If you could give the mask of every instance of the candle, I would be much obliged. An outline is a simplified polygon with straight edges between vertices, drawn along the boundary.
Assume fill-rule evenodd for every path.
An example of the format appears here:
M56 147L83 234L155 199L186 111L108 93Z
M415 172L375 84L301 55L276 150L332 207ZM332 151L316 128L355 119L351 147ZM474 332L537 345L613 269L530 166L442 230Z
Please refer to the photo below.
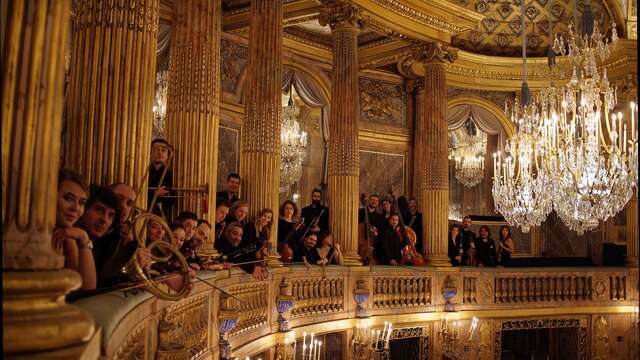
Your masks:
M392 326L393 325L389 324L385 341L387 344L387 346L389 341L391 330L392 330Z
M294 340L293 345L294 343L293 350L293 360L297 359L296 358L297 341L295 339L295 334L294 336Z
M311 337L310 344L309 355L309 359L312 359L311 355L313 350L314 341L313 339L314 335L312 332Z
M321 347L322 343L320 340L318 343L317 359L318 360L320 360Z

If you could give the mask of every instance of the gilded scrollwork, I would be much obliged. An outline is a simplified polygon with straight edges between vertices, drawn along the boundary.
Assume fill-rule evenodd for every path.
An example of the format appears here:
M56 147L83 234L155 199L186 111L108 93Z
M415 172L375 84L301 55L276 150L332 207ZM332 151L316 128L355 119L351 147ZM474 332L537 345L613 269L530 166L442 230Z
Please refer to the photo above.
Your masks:
M357 28L362 28L366 25L366 21L362 15L362 10L358 7L352 5L342 0L323 0L323 3L328 7L319 14L318 20L321 26L329 25L331 29L335 29L340 26L351 26Z
M401 126L406 126L406 91L399 85L385 83L379 80L360 78L359 83L360 90L361 118L373 122Z
M442 63L452 63L458 58L457 49L448 46L437 42L432 42L425 45L419 46L414 48L412 52L413 58L417 61L425 63L435 62Z
M129 336L125 339L114 355L114 360L131 360L140 359L144 358L145 354L145 343L146 338L145 323L142 323L131 332Z
M157 359L195 358L203 354L207 349L208 314L209 298L207 294L203 294L198 296L190 297L178 302L167 308L166 308L158 326L158 348Z

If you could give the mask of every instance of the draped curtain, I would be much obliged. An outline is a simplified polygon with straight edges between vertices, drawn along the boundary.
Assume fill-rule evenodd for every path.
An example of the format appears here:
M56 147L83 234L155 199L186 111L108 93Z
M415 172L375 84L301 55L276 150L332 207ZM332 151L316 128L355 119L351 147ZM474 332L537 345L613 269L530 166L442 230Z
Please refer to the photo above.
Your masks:
M505 141L505 132L499 120L492 113L480 106L471 104L461 104L448 109L447 116L448 130L452 131L462 127L468 118L472 117L474 122L480 130L490 135L498 135L498 148L503 150Z
M296 92L303 102L310 107L321 108L321 122L320 126L324 149L324 161L322 175L323 183L326 183L327 170L328 164L327 154L329 137L329 129L328 125L329 117L329 101L315 81L305 73L294 69L285 67L282 78L282 91L288 92L291 86L295 88Z

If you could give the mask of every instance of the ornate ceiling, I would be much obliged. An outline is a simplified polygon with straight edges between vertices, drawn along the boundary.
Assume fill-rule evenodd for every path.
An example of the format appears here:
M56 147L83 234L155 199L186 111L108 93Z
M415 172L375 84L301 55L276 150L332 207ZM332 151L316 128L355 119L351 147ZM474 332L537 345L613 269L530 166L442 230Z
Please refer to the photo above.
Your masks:
M521 34L521 22L520 18L521 10L520 0L449 0L469 10L484 14L484 19L479 22L474 29L462 33L453 37L452 44L457 47L474 53L498 56L521 56L522 39ZM531 56L545 56L550 43L550 38L554 34L567 32L569 23L573 20L577 9L578 19L582 16L584 5L584 0L526 0L525 5L527 41L527 54ZM604 4L599 0L591 1L592 10L595 18L604 30L603 24L609 25L611 18ZM621 32L621 24L617 24L619 35Z

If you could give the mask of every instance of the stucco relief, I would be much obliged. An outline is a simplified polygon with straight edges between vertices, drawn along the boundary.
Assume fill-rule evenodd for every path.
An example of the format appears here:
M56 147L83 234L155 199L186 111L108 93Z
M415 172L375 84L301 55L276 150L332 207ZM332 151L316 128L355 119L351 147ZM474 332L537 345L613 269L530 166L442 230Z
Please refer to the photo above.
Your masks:
M403 86L384 82L379 80L364 78L359 78L361 119L382 124L407 127L406 112L406 92Z
M248 56L246 47L242 45L225 38L221 38L221 57L222 57L220 74L222 87L223 91L234 94L237 92L237 85L244 69L247 63Z

